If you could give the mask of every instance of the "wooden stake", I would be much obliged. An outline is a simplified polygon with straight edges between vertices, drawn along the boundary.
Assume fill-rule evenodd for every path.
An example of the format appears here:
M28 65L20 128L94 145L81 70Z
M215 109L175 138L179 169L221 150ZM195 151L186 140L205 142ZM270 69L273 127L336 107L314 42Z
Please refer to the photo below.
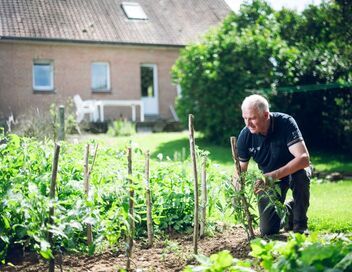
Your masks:
M195 149L194 128L193 124L193 120L194 118L192 114L189 114L189 134L190 150L192 161L193 166L194 184L194 227L193 240L194 254L198 254L198 247L199 225L199 221L198 217L199 209L198 185L198 180L197 167Z
M88 175L89 171L89 154L90 146L88 143L86 146L84 157L84 190L86 195L88 196L89 188L89 179Z
M62 105L60 105L59 110L59 125L58 140L60 141L64 140L65 136L65 107Z
M129 220L130 232L127 238L128 239L127 244L127 261L126 270L130 272L130 267L132 254L133 250L133 242L135 225L134 222L134 194L133 181L131 177L132 175L132 151L130 146L128 149L127 159L128 161L128 171L129 179L128 177L129 185Z
M50 189L50 195L49 193L50 201L52 202L49 209L49 218L48 223L49 225L53 225L54 221L53 222L54 211L54 207L53 203L55 199L56 184L58 167L59 156L60 150L60 146L59 144L55 144L54 159L53 157L52 175ZM49 266L49 272L54 272L55 268L55 258L54 256L55 252L53 240L53 236L51 232L49 232L48 235L48 241L50 245L52 251L53 257L54 258L50 259Z
M201 210L200 229L200 237L204 237L205 231L206 222L206 218L207 198L207 191L206 172L206 168L207 158L205 155L203 158L202 165L201 192Z
M239 181L241 189L239 190L245 190L245 180L241 169L237 151L237 141L236 137L231 137L230 140L231 141L232 155L235 164L235 168L237 172L234 177L238 176ZM249 235L249 239L251 239L256 235L254 235L252 219L252 215L250 214L248 201L247 200L244 194L241 194L241 199L245 213L247 219ZM236 191L238 190L238 189L234 183L233 184Z
M149 171L150 154L148 150L145 155L145 174L146 196L147 216L147 224L148 242L148 246L152 248L153 242L153 230L152 211L152 204L150 186L149 173Z
M89 186L90 188L89 181L92 170L94 166L95 161L98 148L98 145L96 146L92 164L90 169L89 166L89 154L90 146L88 143L86 146L84 161L84 187L85 193L88 200L89 194ZM92 228L91 224L87 223L87 245L89 246L93 243L93 239Z

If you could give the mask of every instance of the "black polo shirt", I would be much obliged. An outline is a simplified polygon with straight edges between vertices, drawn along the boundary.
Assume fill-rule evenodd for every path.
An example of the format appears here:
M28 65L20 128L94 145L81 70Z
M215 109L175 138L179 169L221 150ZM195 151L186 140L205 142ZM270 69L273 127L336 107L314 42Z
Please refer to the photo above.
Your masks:
M286 164L295 157L290 153L288 148L292 145L303 140L302 135L293 117L283 113L273 112L270 115L270 127L266 136L259 134L252 134L247 127L243 128L239 135L237 144L238 148L239 161L246 162L253 158L261 170L265 173L273 171L281 167Z

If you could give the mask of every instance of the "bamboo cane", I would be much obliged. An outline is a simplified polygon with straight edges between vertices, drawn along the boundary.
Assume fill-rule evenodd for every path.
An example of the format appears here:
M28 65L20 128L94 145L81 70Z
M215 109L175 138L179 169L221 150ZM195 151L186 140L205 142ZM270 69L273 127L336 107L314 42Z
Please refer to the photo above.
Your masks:
M147 224L148 242L148 246L152 248L153 242L153 230L152 211L152 204L150 186L149 170L150 154L148 150L145 155L145 174L146 196L147 216Z
M200 237L204 237L205 231L206 221L206 217L207 197L207 190L206 171L206 166L207 158L205 155L203 158L202 166L202 170L201 189L202 187L201 194L201 211L200 230Z
M88 143L86 146L84 157L84 190L86 195L88 195L89 187L89 179L88 175L89 171L89 152L90 146Z
M242 176L242 171L241 169L237 151L237 141L236 137L232 137L230 138L232 151L232 156L235 164L235 168L237 172L235 175L237 174L240 182L241 190L245 190L245 182L243 174ZM248 225L249 237L249 239L251 239L256 235L254 235L252 219L252 215L250 214L248 201L247 200L245 196L241 193L241 199L246 217ZM237 190L236 186L234 190Z
M88 143L86 146L84 161L84 187L85 193L88 200L89 194L89 189L90 185L89 183L90 175L94 165L98 147L98 144L96 147L94 154L92 165L90 169L89 168L89 154L90 146ZM93 242L92 225L89 223L87 223L87 245L90 246Z
M60 146L59 144L55 144L54 159L53 157L52 175L50 189L50 195L49 193L50 201L52 202L49 209L49 218L48 223L49 225L53 225L54 207L53 203L55 198L56 184L58 167L58 163L60 150ZM53 236L51 232L49 232L48 235L48 241L52 250L53 258L50 259L49 266L49 272L54 272L55 268L54 245L53 240Z
M132 177L132 151L130 146L128 149L127 155L128 165L128 171L129 179L128 177L129 185L129 221L130 231L128 236L127 249L127 260L126 271L130 271L131 260L133 249L134 227L135 229L134 218L134 191Z
M193 120L194 118L192 114L189 114L189 134L190 150L192 161L193 166L194 182L194 225L193 240L194 254L198 254L198 247L199 225L199 221L198 217L199 209L198 185L198 179L197 168L196 159L195 148L194 129Z

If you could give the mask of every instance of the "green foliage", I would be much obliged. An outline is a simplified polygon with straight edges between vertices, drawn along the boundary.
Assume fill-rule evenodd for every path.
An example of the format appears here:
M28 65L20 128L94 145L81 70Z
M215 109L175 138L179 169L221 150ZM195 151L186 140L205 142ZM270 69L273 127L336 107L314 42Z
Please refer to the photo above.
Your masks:
M238 134L243 125L240 108L243 98L248 94L248 90L253 90L271 86L276 81L284 75L278 69L278 63L296 57L296 52L288 47L279 35L279 25L272 15L272 11L265 2L255 0L253 6L244 6L240 15L233 14L228 17L219 28L214 30L204 37L204 41L200 44L194 44L187 47L182 52L173 69L173 78L182 86L182 95L177 102L177 110L181 118L193 113L197 118L196 126L210 141L226 142L231 135Z
M352 237L347 235L339 234L333 234L320 236L316 233L312 233L308 237L302 234L297 234L291 233L287 242L271 240L256 239L251 241L251 250L250 255L255 258L250 261L241 261L234 259L228 251L222 251L209 257L200 255L196 257L200 265L196 266L188 266L184 271L190 272L193 271L207 271L211 272L222 271L256 271L251 268L256 267L260 272L263 268L266 271L276 272L289 271L334 271L339 272L352 270Z
M112 136L130 136L136 133L136 128L135 124L126 120L116 120L109 124L108 132L107 133Z
M236 221L242 224L247 233L249 238L248 227L248 219L246 215L245 208L243 201L242 202L243 196L247 201L250 215L252 219L252 226L254 230L258 225L258 217L256 214L256 207L257 199L254 193L253 188L256 180L262 176L258 170L253 170L251 169L243 173L245 180L244 186L242 186L239 190L235 190L234 185L233 187L232 181L227 181L226 186L226 197L228 205L231 205L233 212Z
M74 103L72 98L69 98L66 102L64 106L65 106L65 134L73 134L80 133L80 131L79 127L77 123L75 110L74 107ZM56 110L55 113L50 113L52 117L56 112L57 115L58 114L58 110Z
M351 237L340 234L333 234L320 237L315 233L308 236L308 237L302 234L295 234L291 233L290 239L286 242L276 241L266 241L258 239L252 241L251 246L252 250L250 254L257 259L261 267L268 271L323 271L327 271L331 268L331 271L350 271L352 268L352 261L351 257L352 247L352 241Z
M72 252L86 252L91 254L96 250L101 250L109 246L121 247L121 241L130 231L128 220L129 184L127 179L132 179L135 193L135 211L136 237L146 236L146 220L144 174L144 157L140 149L133 149L133 176L127 175L127 160L126 149L99 148L92 175L90 193L86 196L83 189L83 156L85 148L83 144L73 145L62 141L57 180L57 194L54 201L49 201L49 194L54 145L51 141L40 142L32 138L26 138L8 134L0 143L0 211L0 261L4 260L11 247L16 244L29 249L35 250L45 258L50 258L53 249L48 245L47 235L50 231L54 237L55 247ZM152 191L154 228L157 235L162 233L187 231L193 227L193 183L190 172L189 161L173 162L167 157L158 161L151 161L150 186ZM218 170L208 163L209 214L216 213L219 195L212 191L222 192L225 188L223 180L229 177L219 174ZM94 243L91 247L87 247L85 233L87 223L92 224ZM48 212L51 205L55 207L54 225L48 225ZM200 156L206 154L199 151Z
M266 188L259 197L259 199L264 198L268 199L268 205L266 206L264 211L270 208L273 208L280 219L280 225L282 226L288 223L288 219L289 213L288 209L286 205L280 201L281 197L281 190L278 182L270 177L266 177L265 180L265 186Z
M244 271L250 272L255 271L250 268L251 264L247 261L243 261L236 259L232 257L229 251L225 250L218 253L214 254L209 257L202 255L197 255L196 258L200 265L196 266L188 266L182 271L187 272L220 272L224 271L233 272L241 272L239 271L246 272Z
M26 114L17 118L14 123L11 127L10 132L23 136L28 137L32 137L43 140L46 139L56 140L58 136L59 124L59 107L55 104L50 104L49 115L38 109L32 109ZM77 124L73 107L73 103L72 99L68 99L65 104L65 134L73 134L79 132L79 128Z
M339 140L342 149L351 147L350 139L352 134L351 88L316 91L312 94L302 93L289 94L280 92L280 86L335 83L351 87L352 79L351 69L352 65L352 35L350 30L352 6L348 1L323 2L320 6L310 6L301 14L286 9L276 12L263 0L254 0L244 4L238 14L233 13L227 17L219 28L211 30L203 39L202 43L189 45L183 50L173 69L173 79L182 86L182 96L178 99L176 109L184 124L189 113L193 113L197 118L196 127L211 141L225 143L231 135L237 135L244 124L241 118L240 105L244 97L251 93L269 89L265 95L269 97L274 110L286 112L297 118L307 142L322 147L331 146ZM316 130L321 131L321 141L316 141Z

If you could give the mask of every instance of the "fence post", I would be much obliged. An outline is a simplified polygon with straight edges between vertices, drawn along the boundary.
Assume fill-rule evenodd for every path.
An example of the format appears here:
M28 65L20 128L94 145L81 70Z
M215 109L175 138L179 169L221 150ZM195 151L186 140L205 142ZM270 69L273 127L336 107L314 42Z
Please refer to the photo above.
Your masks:
M59 125L58 140L61 141L65 139L65 107L62 105L60 105L59 110Z

